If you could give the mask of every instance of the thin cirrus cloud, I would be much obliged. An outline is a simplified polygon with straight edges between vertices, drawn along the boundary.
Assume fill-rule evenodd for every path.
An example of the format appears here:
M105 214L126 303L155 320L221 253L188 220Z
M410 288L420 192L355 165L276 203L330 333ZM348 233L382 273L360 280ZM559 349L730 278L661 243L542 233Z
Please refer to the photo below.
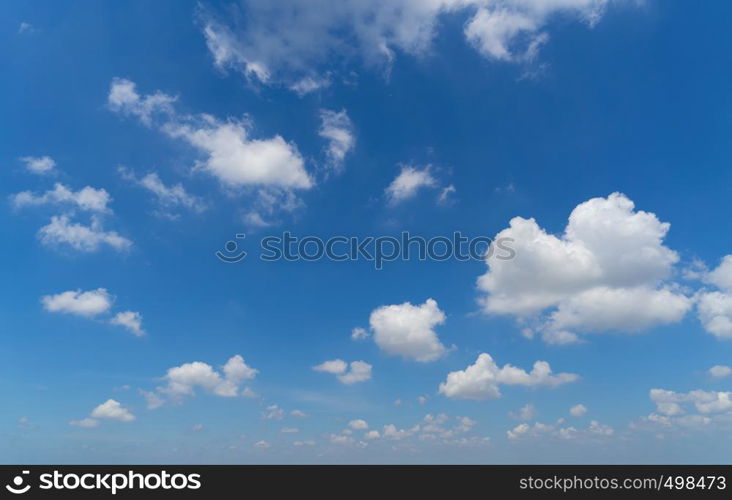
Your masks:
M103 287L88 291L76 290L69 290L53 295L46 295L41 298L41 304L46 312L69 314L89 318L96 318L109 312L113 305L115 298ZM139 312L131 311L121 311L108 320L110 324L124 327L134 335L140 337L147 335L142 327L142 316Z
M537 361L530 372L509 364L499 367L488 353L481 353L473 364L462 370L455 371L448 374L446 379L439 387L439 392L448 398L482 400L501 398L500 386L555 387L578 380L579 375L568 373L553 374L549 364L544 361Z
M479 299L485 313L512 316L531 327L524 329L529 335L539 332L546 342L560 344L580 341L578 333L611 331L638 332L655 326L679 322L692 306L693 300L668 281L679 258L677 254L662 243L671 225L659 220L655 214L635 209L634 203L623 194L614 193L606 198L594 198L578 205L572 212L563 234L558 236L547 233L534 219L513 218L508 228L498 233L495 239L509 238L517 256L511 260L487 259L488 272L478 279L478 288L486 294Z
M283 84L301 95L326 87L332 82L331 69L341 66L344 61L355 61L388 75L399 53L420 57L429 53L444 16L459 14L466 18L463 35L467 43L489 60L527 64L535 60L540 48L550 40L546 28L552 18L560 14L592 26L600 20L609 0L578 0L570 2L548 2L541 0L388 0L366 2L359 0L345 0L335 4L324 0L288 0L275 5L265 0L253 0L246 3L246 15L230 15L240 7L233 5L227 7L227 17L219 16L213 9L201 8L199 14L201 29L216 67L222 70L232 69L245 75L249 80L268 85Z
M178 218L178 209L183 209L197 213L203 212L207 207L205 202L200 198L189 193L181 183L166 185L162 180L157 172L150 172L141 177L137 177L134 172L124 167L119 167L118 172L123 179L146 190L154 196L158 208L155 213L168 218Z
M315 371L333 374L342 383L346 385L351 385L357 383L364 382L371 379L372 375L372 365L361 360L348 363L340 359L334 359L322 363L312 368Z

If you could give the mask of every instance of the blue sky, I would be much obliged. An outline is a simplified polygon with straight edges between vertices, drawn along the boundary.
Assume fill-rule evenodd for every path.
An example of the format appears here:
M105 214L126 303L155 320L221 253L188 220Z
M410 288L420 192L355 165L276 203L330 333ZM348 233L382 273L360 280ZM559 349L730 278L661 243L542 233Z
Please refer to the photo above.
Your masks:
M680 2L565 0L351 2L340 3L291 1L226 3L160 2L12 2L0 7L1 128L0 175L3 288L0 306L0 462L332 463L728 462L732 398L732 259L729 246L730 129L732 125L729 7L722 2L693 10ZM261 262L258 240L285 231L301 236L438 235L507 236L516 239L517 258L507 261L390 261L378 272L370 262ZM228 265L213 255L239 232L248 258ZM352 339L353 328L363 328L363 339Z

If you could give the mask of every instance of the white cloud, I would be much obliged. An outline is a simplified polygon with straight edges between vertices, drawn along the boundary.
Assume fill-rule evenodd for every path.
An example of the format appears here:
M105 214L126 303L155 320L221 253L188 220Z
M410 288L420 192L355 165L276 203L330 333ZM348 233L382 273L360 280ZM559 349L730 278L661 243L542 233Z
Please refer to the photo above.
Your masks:
M292 410L290 413L291 416L301 418L306 418L307 416L308 415L304 412L296 409L297 410Z
M113 399L109 399L95 408L91 413L91 418L96 419L107 419L128 422L135 420L135 416L126 408L117 401Z
M206 209L206 205L202 199L187 192L183 185L179 183L172 185L165 185L156 172L149 173L138 179L134 173L121 166L118 170L124 179L142 187L154 195L158 204L162 208L161 214L170 217L176 217L175 210L180 207L191 211L200 213Z
M544 361L536 361L530 373L509 364L499 367L489 354L481 353L474 364L469 366L464 370L456 371L449 373L445 382L441 383L438 391L449 398L483 400L497 398L501 396L499 385L518 385L532 387L542 386L553 387L572 382L578 379L578 375L566 373L553 374L549 364Z
M577 405L572 406L569 411L570 414L575 417L581 417L585 415L587 411L587 407L585 405L581 404L577 404Z
M273 404L266 407L266 411L262 413L262 418L268 420L282 420L285 416L285 411L276 404Z
M309 76L305 76L288 87L299 96L302 97L305 95L315 92L321 89L329 87L331 85L331 81L327 78Z
M702 290L697 295L697 314L705 330L720 339L732 339L732 255L725 255L718 267L702 276L702 280L722 290L714 291Z
M349 427L355 430L365 430L369 428L368 424L365 420L361 419L354 419L349 422Z
M144 124L156 126L170 137L183 140L202 154L206 158L198 163L198 167L213 175L228 187L259 186L292 189L308 189L314 184L304 167L304 161L294 144L288 143L279 135L266 139L250 138L251 124L245 120L230 119L221 121L210 115L191 116L176 114L173 105L175 98L159 93L140 97L133 82L122 79L113 79L107 103L113 111L138 117Z
M728 377L728 376L732 375L732 367L724 365L715 365L708 370L708 373L711 377L719 379Z
M608 0L345 0L335 3L324 0L289 0L273 4L265 0L249 0L243 12L218 16L209 9L201 9L202 30L216 66L221 69L230 68L264 84L284 84L301 93L319 88L318 82L330 73L330 67L339 68L352 61L381 69L387 75L399 52L420 57L428 54L444 14L458 14L467 18L464 36L484 57L504 61L526 62L534 57L538 49L549 38L544 29L553 17L562 14L592 25L598 21Z
M26 156L19 159L25 164L26 168L29 172L42 175L52 173L55 171L56 163L52 157L48 156L42 156L38 157Z
M308 446L315 446L316 442L313 440L306 440L304 441L295 441L293 442L293 446L299 447Z
M163 379L167 384L156 388L158 398L166 396L175 401L180 401L183 397L196 395L196 388L200 388L207 392L223 397L237 397L240 393L240 386L243 382L254 379L258 371L248 366L240 355L235 355L227 361L220 372L216 371L213 367L203 362L197 361L185 364L168 369ZM158 406L158 399L148 397L148 408L151 400L156 404L152 406Z
M147 335L142 328L142 316L139 312L129 311L124 311L116 314L110 321L111 324L125 327L134 335L139 337Z
M68 215L52 216L50 223L39 230L38 235L42 243L50 247L55 247L66 245L76 250L84 252L94 252L106 245L118 251L128 251L131 247L133 242L114 231L105 231L100 219L93 216L90 226L71 221Z
M571 426L562 427L559 422L555 425L536 422L532 425L526 423L522 423L507 431L507 435L508 439L513 441L530 438L536 439L544 437L567 440L590 440L595 441L613 436L615 432L613 428L594 420L585 428L579 429L575 427Z
M537 412L533 404L527 404L518 410L520 411L514 413L510 413L510 416L515 419L520 420L525 422L534 420L537 416Z
M722 392L698 390L694 390L687 393L682 393L661 389L652 389L650 392L650 398L652 402L656 404L656 409L660 414L671 417L683 414L688 412L691 406L701 414L705 415L709 414L726 413L732 412L732 392Z
M508 238L516 257L509 259L487 258L488 272L479 278L477 287L488 295L479 299L486 313L513 315L522 321L535 321L547 342L568 343L579 340L575 332L595 332L612 331L635 332L656 326L680 321L692 305L692 300L664 281L670 277L679 255L662 244L670 225L659 221L655 214L636 210L632 201L620 193L615 193L606 198L594 198L577 206L570 215L568 224L561 236L549 234L537 225L536 220L516 217L510 221L510 227L498 233L494 239Z
M54 295L49 295L41 297L41 302L45 310L49 312L57 312L66 313L89 317L98 315L107 312L112 306L113 298L106 289L102 288L88 291L74 290L67 291Z
M82 428L94 428L99 426L99 421L93 418L85 418L80 420L73 420L69 422L69 425Z
M440 341L434 329L445 322L445 313L440 310L436 301L430 298L426 300L424 304L415 306L408 302L397 305L382 306L374 310L370 316L370 325L374 333L373 337L378 347L388 354L400 356L422 362L434 361L440 357L446 352L446 348Z
M21 22L19 25L18 30L18 34L32 33L34 30L33 25L27 22Z
M341 383L348 385L366 381L371 379L372 367L373 366L363 361L354 361L349 364L344 361L339 359L324 361L319 365L313 367L313 370L327 373L334 374Z
M359 327L357 327L352 329L351 335L351 339L354 340L364 340L368 338L369 337L369 333L366 329Z
M267 449L271 447L270 443L264 440L260 440L253 444L254 447L260 449Z
M327 140L328 144L326 151L330 164L335 170L340 170L347 153L353 149L355 145L355 139L353 125L345 110L338 112L325 109L320 109L321 126L318 132L319 136Z
M41 195L37 195L29 191L24 191L16 194L11 197L14 207L21 208L29 206L52 205L70 205L84 211L104 213L109 211L108 205L111 201L111 197L107 191L103 189L97 189L87 186L78 191L74 191L61 183L56 183L53 190L47 191Z
M419 191L424 188L437 186L437 182L431 173L429 166L422 169L407 165L401 167L401 171L385 190L388 204L393 206L403 202L416 196Z

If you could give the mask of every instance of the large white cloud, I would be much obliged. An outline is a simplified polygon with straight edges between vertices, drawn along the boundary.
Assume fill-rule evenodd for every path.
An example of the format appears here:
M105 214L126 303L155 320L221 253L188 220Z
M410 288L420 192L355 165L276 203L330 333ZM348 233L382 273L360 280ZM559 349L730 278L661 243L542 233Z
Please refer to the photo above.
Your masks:
M474 364L469 366L464 370L455 371L448 374L445 382L441 383L438 391L449 398L481 400L492 399L501 397L500 385L517 385L531 387L555 387L578 380L578 375L569 373L553 374L550 365L544 361L536 361L530 373L509 364L499 367L488 353L481 353Z
M420 305L413 305L408 302L402 304L382 306L374 310L370 316L370 325L374 333L373 338L378 347L388 354L401 356L405 358L423 362L436 360L446 352L446 348L440 341L435 331L435 327L444 323L446 318L444 312L440 310L436 301L430 298Z
M674 265L679 259L677 253L662 244L670 225L661 221L652 213L636 210L633 202L623 194L614 193L606 198L594 198L578 205L572 212L563 234L557 236L548 233L533 220L515 216L508 228L496 234L496 240L506 238L516 253L514 259L487 258L488 272L478 279L478 288L487 294L479 299L486 313L513 315L523 321L535 321L547 341L559 343L576 340L575 332L598 332L609 331L634 332L655 326L679 321L692 306L692 300L666 280L671 277Z
M198 167L216 176L224 185L233 187L250 186L270 186L295 189L308 189L314 184L304 166L304 161L294 144L288 142L278 135L265 139L251 138L251 124L245 120L229 119L222 121L210 115L189 116L176 113L173 105L175 98L159 92L144 97L137 93L135 82L117 78L112 81L108 98L108 106L114 111L138 117L145 124L155 126L172 138L181 139L204 155Z
M208 10L201 11L202 30L216 66L223 69L231 68L265 84L284 83L301 94L326 86L332 80L329 76L333 68L354 60L389 71L398 51L422 57L429 51L443 14L458 13L466 17L465 39L482 54L491 59L506 61L525 61L531 59L548 37L544 29L553 15L565 14L591 25L598 21L608 0L344 0L337 2L322 0L289 0L273 3L267 0L249 0L240 15L227 15L225 20Z

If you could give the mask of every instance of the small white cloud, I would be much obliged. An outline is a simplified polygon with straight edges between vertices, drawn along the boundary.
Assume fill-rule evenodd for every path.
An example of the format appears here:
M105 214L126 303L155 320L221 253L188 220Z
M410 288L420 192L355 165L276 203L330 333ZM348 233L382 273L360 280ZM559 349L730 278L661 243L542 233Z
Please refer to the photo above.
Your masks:
M271 447L270 443L264 440L260 440L253 444L254 447L260 449L267 449Z
M85 211L91 212L104 213L109 211L108 205L112 201L111 197L107 191L103 189L98 189L88 186L76 191L60 183L56 183L53 190L46 191L45 193L38 195L28 191L21 192L12 196L11 200L15 208L22 208L30 206L53 205L67 205Z
M327 140L328 144L326 151L330 164L335 170L340 170L346 155L354 148L356 142L353 129L353 125L345 110L338 112L325 109L320 109L321 126L318 132L319 136Z
M111 324L125 327L134 335L139 337L147 335L142 328L142 316L139 312L129 311L124 311L116 314L110 321Z
M254 379L258 371L248 366L240 355L235 355L227 361L220 372L216 371L213 367L203 362L197 361L170 368L163 378L167 385L157 387L154 393L147 393L148 408L152 400L154 407L160 407L159 401L167 397L178 403L185 397L194 396L197 388L221 397L235 397L240 395L241 384L246 381Z
M76 427L85 428L94 428L99 426L99 421L93 418L86 418L79 420L73 420L69 422L69 425Z
M299 429L298 428L290 427L285 427L280 430L281 433L288 433L286 434L293 433L298 433L299 431Z
M284 418L285 414L284 410L277 405L273 404L267 407L265 412L262 413L262 418L268 420L281 420Z
M196 432L202 431L204 429L204 425L202 424L194 424L192 428L193 431Z
M510 416L515 419L525 422L531 421L536 419L538 413L535 408L533 404L527 404L518 410L520 411L514 413L510 413Z
M429 165L423 169L419 169L412 166L407 165L402 167L400 172L397 176L385 190L388 204L393 206L403 202L416 196L419 191L424 188L437 186L437 182L431 174Z
M20 158L20 161L24 163L28 171L32 173L41 175L53 173L55 171L56 163L52 157L48 156L43 156L37 157L27 156Z
M569 411L570 414L575 417L581 417L585 415L587 411L587 407L585 405L581 404L577 404L577 405L571 407Z
M438 391L449 398L481 400L492 399L501 397L499 385L517 385L531 387L543 386L548 387L555 387L578 380L578 375L567 373L553 374L550 365L544 361L536 361L530 373L509 364L499 367L488 353L481 353L474 364L469 366L464 370L456 371L449 373L445 382L441 383Z
M356 341L360 340L364 340L368 338L369 337L369 333L366 329L359 327L357 327L352 330L351 335L351 339Z
M355 419L350 421L348 425L351 429L358 430L365 430L369 428L368 424L365 420L361 419Z
M74 290L67 291L54 295L49 295L41 297L41 302L45 310L49 312L57 312L66 313L89 317L95 316L106 312L110 309L114 298L103 288L97 288L99 289L82 292L81 290Z
M26 22L21 22L18 28L18 34L23 34L32 33L34 30L34 28L30 23Z
M109 399L95 408L91 413L91 417L94 419L107 419L128 422L135 420L135 416L126 408L117 401L113 399Z
M401 356L405 358L423 362L433 361L439 358L446 352L446 348L440 341L434 329L445 322L445 313L440 310L436 301L430 298L423 304L415 306L408 302L402 304L383 306L376 309L370 315L370 326L374 333L373 338L378 347L388 354Z
M199 213L206 209L206 205L202 199L187 192L183 185L179 183L172 185L165 185L156 172L149 173L140 178L136 177L134 173L121 166L118 170L123 178L145 189L154 195L157 202L160 208L158 214L171 218L177 217L176 209L182 208Z
M341 383L348 385L366 381L371 378L372 370L372 365L362 361L354 361L349 364L344 361L339 359L327 361L313 367L313 370L327 373L334 374Z
M295 409L297 410L292 410L290 413L291 416L301 418L305 418L308 416L305 412Z
M117 251L128 251L131 247L133 242L114 231L105 231L102 226L101 220L96 217L92 217L92 222L90 226L70 221L69 215L52 216L50 223L39 230L38 236L42 243L50 247L56 247L67 245L75 250L85 252L95 252L103 246L108 246Z
M728 376L732 375L732 367L724 365L715 365L708 370L708 373L711 377L719 379L728 377Z

